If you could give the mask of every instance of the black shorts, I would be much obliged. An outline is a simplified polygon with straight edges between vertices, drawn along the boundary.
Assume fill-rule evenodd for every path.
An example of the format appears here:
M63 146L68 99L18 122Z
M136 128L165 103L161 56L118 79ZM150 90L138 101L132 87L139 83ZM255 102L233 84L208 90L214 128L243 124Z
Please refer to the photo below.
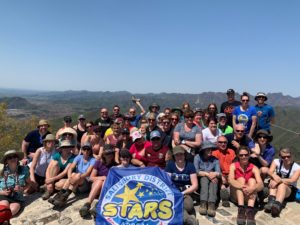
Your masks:
M293 186L289 187L291 188L291 192L290 196L285 199L286 201L290 202L295 201L296 191L297 193L297 188Z
M23 202L19 200L9 196L1 195L0 196L0 201L6 200L7 201L10 203L18 203L22 204Z

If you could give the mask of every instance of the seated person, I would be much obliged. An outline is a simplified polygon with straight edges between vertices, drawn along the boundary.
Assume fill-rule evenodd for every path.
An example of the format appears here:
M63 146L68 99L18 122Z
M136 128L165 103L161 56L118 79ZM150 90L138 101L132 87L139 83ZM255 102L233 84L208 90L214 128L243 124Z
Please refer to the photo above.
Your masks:
M90 181L89 183L90 178L89 177L91 173L96 160L93 156L92 147L91 143L87 142L82 145L81 150L82 154L76 156L74 160L69 167L68 172L68 178L63 187L54 199L52 203L56 206L61 207L66 203L68 198L71 193L76 191L77 187L81 193L82 193L86 192L90 190Z
M120 158L119 162L120 160L121 164L116 167L125 168L134 168L134 167L131 163L132 156L131 155L128 149L121 149L120 154L119 152Z
M230 207L229 198L229 189L228 191L229 186L228 179L229 169L231 164L234 160L236 157L235 151L227 147L227 138L224 136L219 136L217 140L217 149L212 152L212 155L218 159L220 164L220 167L222 175L221 184L220 197L222 201L222 206L226 207Z
M18 152L15 150L10 150L5 152L3 158L1 159L1 163L4 164L4 167L0 173L0 205L5 207L9 209L12 216L16 215L19 211L23 202L24 202L23 191L25 186L30 184L29 170L27 166L22 166L18 163L24 156L23 152Z
M179 145L179 146L174 147L172 152L173 154L173 160L169 160L165 169L166 172L170 175L171 179L175 185L181 192L184 196L184 216L183 220L184 224L190 224L197 225L198 223L196 219L193 214L195 213L192 196L191 198L190 194L191 194L198 189L198 183L196 171L194 165L190 162L186 161L187 153L183 147Z
M46 171L46 177L45 181L46 187L46 192L43 194L42 199L45 200L49 199L54 192L55 189L59 190L62 189L62 188L67 177L67 172L70 165L73 161L75 157L75 155L71 153L75 146L75 142L73 141L68 140L64 140L60 142L59 147L59 151L54 154L52 159L49 164Z
M44 185L46 176L46 171L49 164L52 158L56 152L55 145L56 139L54 135L52 134L48 134L43 141L43 147L39 148L36 152L34 156L33 160L30 166L30 178L32 182L33 188L32 192L33 190L37 191L41 185Z
M231 164L228 179L230 186L230 194L233 201L238 203L238 207L237 224L246 224L246 220L248 225L255 225L255 215L254 206L257 196L257 192L262 190L263 184L260 174L259 170L256 166L249 162L250 154L250 149L245 146L241 146L239 150L237 151L238 161Z
M194 161L194 165L196 169L197 174L200 178L200 202L199 213L202 215L208 215L212 217L216 215L215 209L215 205L217 200L217 194L219 179L217 179L221 177L221 172L219 164L219 160L212 156L212 150L215 149L215 145L208 141L203 141L202 145L201 150L195 157Z
M140 132L138 131L134 131L136 132L133 132L131 136L132 136L133 143L129 149L132 156L132 158L131 163L136 166L141 167L145 167L147 163L147 160L145 156L145 148L151 145L152 144L148 141L145 141Z
M92 182L92 186L86 203L83 205L79 211L80 215L83 217L87 216L90 212L89 211L91 207L91 204L95 198L99 195L105 180L111 167L116 165L115 160L115 155L114 157L115 152L113 146L109 144L105 144L103 149L103 153L100 160L97 160L94 165L90 176L90 181Z
M269 175L271 179L269 186L269 197L268 202L265 206L265 210L267 213L271 213L273 217L279 216L282 208L282 204L285 199L288 201L292 201L295 199L295 195L297 190L296 186L300 175L300 166L298 163L294 162L290 148L280 148L279 155L280 159L274 159L269 170Z

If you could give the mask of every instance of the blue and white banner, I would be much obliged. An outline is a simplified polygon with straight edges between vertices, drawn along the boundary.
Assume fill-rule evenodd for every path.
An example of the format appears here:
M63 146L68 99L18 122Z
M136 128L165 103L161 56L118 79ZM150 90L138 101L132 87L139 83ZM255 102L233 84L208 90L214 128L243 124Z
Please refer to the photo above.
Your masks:
M113 167L110 170L101 193L100 199L96 209L97 211L96 224L101 225L107 224L120 225L179 225L183 224L183 196L177 188L173 185L169 176L164 171L157 167L135 168L121 168Z

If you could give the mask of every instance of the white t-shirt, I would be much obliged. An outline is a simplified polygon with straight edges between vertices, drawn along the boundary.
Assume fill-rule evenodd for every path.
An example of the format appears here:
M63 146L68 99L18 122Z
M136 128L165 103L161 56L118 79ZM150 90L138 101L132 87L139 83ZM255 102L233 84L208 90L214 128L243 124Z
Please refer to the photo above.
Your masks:
M203 141L208 141L215 144L217 143L217 138L222 135L222 131L219 129L217 129L216 134L217 135L213 135L210 130L209 128L206 128L202 130L202 133Z
M300 169L300 165L298 163L294 162L292 168L292 169L288 178L291 178L296 171ZM282 175L286 176L288 174L289 170L284 167L284 165L283 163L280 171ZM276 165L276 172L279 172L280 164L281 160L279 159L274 159L274 161ZM297 181L291 184L294 186L295 188L297 185Z

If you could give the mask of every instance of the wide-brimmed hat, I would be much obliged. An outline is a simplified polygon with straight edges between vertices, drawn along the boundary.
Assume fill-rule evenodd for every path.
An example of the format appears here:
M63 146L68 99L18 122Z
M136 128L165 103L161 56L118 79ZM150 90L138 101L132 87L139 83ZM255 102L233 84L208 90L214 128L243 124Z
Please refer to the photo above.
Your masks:
M201 145L201 150L210 149L216 149L216 145L213 143L209 141L203 141Z
M179 107L174 107L176 108L172 108L171 111L172 113L176 113L180 116L184 115L183 114L183 112L181 108Z
M266 94L262 92L258 92L255 97L256 102L257 101L258 97L264 97L266 102L268 98L267 98Z
M43 142L50 141L55 141L56 142L57 141L55 136L52 134L47 134L45 138L44 137Z
M69 148L74 147L75 147L75 141L73 140L66 140L68 139L60 141L59 145L59 149L67 147L71 147Z
M73 135L73 139L77 139L77 133L74 129L70 127L67 127L65 128L58 133L58 137L59 135L60 137L67 133L69 133Z
M269 142L271 142L273 139L273 137L267 130L261 129L257 131L255 136L255 140L258 140L258 137L262 135L266 136Z
M158 109L159 110L160 110L160 106L156 103L152 103L149 107L150 112L152 107L157 107Z
M178 145L179 146L175 146L172 150L173 155L175 155L179 153L185 153L185 150L182 146Z
M39 121L37 126L39 129L40 126L47 125L49 128L50 126L50 125L47 120L43 119L42 119L40 120Z
M19 151L13 150L9 150L5 152L0 162L0 163L4 164L6 160L9 156L16 155L17 155L17 156L19 160L23 158L24 157L24 153Z

